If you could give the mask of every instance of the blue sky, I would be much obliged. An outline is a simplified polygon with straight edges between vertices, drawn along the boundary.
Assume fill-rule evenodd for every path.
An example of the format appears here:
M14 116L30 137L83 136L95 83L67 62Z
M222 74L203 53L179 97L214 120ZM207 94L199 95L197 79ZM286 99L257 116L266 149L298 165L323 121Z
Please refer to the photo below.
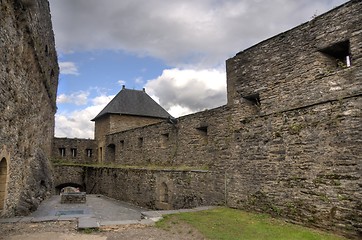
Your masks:
M344 0L220 0L175 0L171 1L153 0L49 0L60 70L57 105L55 136L62 137L93 138L94 123L90 121L121 89L123 84L130 89L139 89L146 88L146 92L156 100L175 117L206 109L220 106L226 103L226 85L225 60L233 56L238 52L274 35L296 26L347 1Z

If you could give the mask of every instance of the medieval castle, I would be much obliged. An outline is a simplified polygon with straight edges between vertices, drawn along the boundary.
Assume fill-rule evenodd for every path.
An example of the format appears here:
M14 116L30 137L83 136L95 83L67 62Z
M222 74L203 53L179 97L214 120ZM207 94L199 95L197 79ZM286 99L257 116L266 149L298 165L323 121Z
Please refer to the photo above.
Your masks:
M97 193L152 209L166 209L187 208L205 205L224 205L235 208L271 213L298 223L335 231L356 238L362 234L362 98L362 1L352 0L310 21L250 47L227 60L227 105L174 119L142 90L123 89L95 118L95 140L53 138L55 105L58 70L47 0L36 0L33 5L24 4L22 0L1 0L0 20L5 29L0 32L0 70L0 208L3 216L25 214L35 209L44 198L65 186L76 186L89 193Z

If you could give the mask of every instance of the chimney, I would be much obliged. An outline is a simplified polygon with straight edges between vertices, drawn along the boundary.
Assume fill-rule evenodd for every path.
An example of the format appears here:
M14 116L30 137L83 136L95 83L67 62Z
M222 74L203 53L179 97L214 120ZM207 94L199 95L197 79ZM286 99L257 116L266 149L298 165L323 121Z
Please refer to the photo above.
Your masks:
M146 92L146 90L147 89L143 88L143 92Z
M125 89L125 85L122 85L122 90Z

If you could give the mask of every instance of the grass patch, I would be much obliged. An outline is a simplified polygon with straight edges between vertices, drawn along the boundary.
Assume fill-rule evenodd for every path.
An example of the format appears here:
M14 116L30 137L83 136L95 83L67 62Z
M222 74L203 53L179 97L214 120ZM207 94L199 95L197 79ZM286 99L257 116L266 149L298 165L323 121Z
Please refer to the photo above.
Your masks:
M260 239L267 240L340 240L344 240L345 238L331 234L284 222L284 221L272 218L268 215L264 214L257 214L249 213L238 210L226 208L217 208L212 210L189 213L183 213L167 216L162 220L156 224L156 226L164 229L170 226L169 221L177 224L177 221L183 221L195 228L207 238L209 239L226 240L237 240L235 239L252 240Z

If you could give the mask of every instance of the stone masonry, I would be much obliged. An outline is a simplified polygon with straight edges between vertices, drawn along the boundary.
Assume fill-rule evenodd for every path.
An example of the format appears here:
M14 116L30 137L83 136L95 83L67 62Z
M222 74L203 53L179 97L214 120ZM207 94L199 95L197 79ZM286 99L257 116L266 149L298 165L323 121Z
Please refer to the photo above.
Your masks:
M87 193L98 193L151 208L163 209L192 207L210 204L221 204L242 209L270 213L304 225L317 227L344 234L355 239L362 236L362 187L361 183L362 155L362 69L362 1L352 0L306 23L259 43L239 53L226 61L228 103L224 106L182 117L173 123L166 121L123 131L104 134L104 163L110 166L76 167L57 165L57 174L64 171L80 175L72 177L86 188Z
M56 109L56 98L58 78L58 67L48 1L44 0L27 1L23 0L0 0L0 114L0 165L1 169L0 192L0 216L24 215L36 209L39 203L45 198L50 195L53 189L51 165L48 159L51 153L51 144L54 134L54 116Z

